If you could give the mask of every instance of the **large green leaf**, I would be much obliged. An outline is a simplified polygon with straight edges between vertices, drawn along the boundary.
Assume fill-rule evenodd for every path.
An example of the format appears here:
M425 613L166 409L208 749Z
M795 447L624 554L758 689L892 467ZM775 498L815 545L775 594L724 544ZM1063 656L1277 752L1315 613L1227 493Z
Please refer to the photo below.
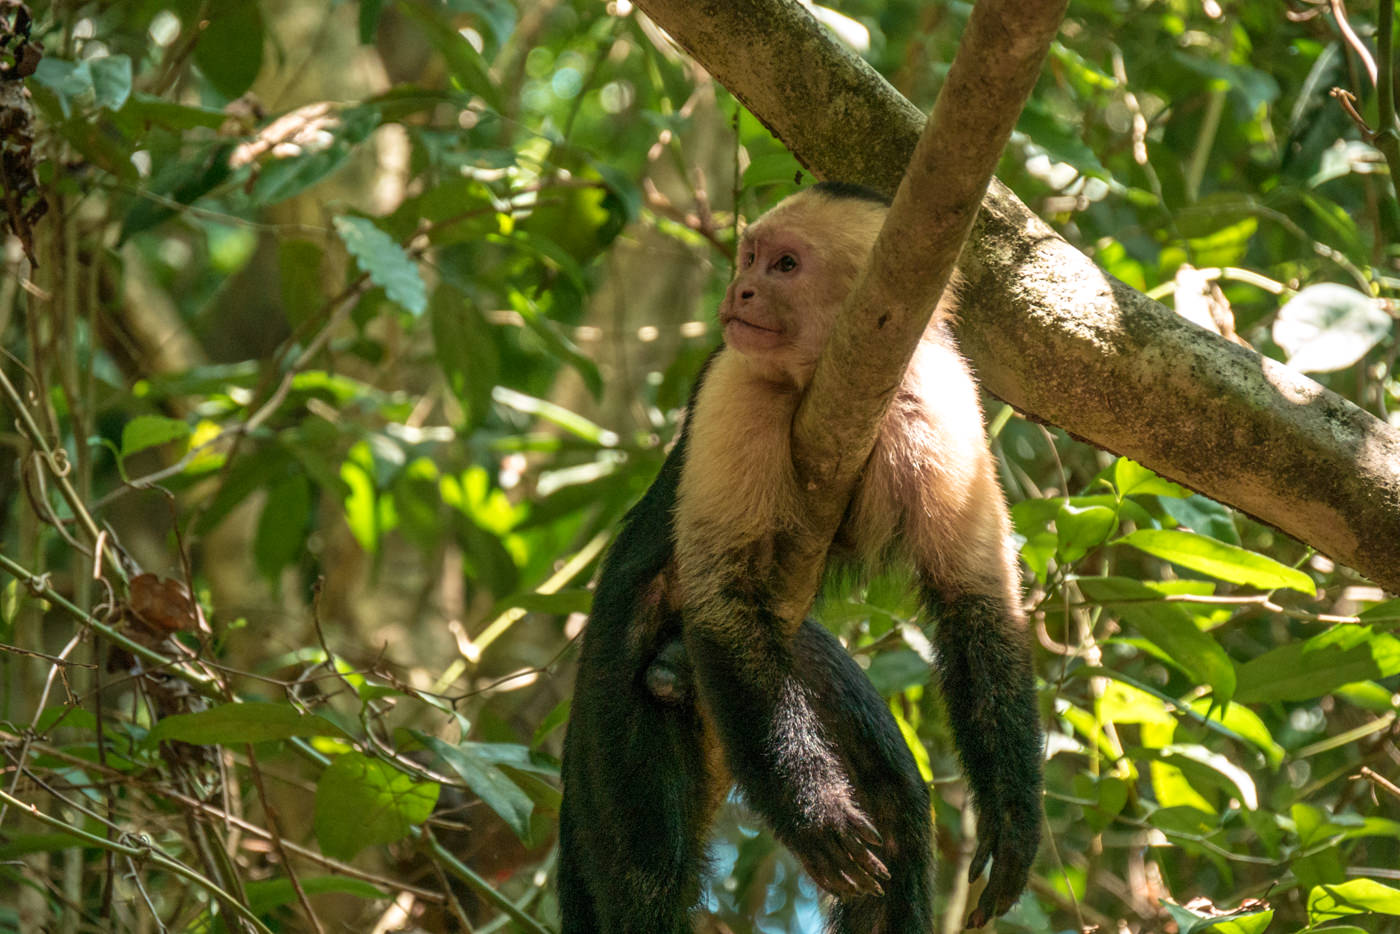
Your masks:
M276 907L293 903L299 898L290 878L280 877L244 883L244 891L249 907L256 913L265 913ZM352 895L362 899L373 900L386 898L389 894L368 882L341 876L314 876L298 875L297 884L306 894L336 893Z
M492 330L480 310L456 289L448 285L441 285L433 293L429 309L435 354L449 387L465 410L467 427L478 427L485 419L489 411L493 390L500 376L500 357Z
M167 716L158 721L148 736L149 742L174 741L205 745L233 745L303 737L323 736L345 738L345 731L319 715L304 714L290 705L279 703L228 703L200 712Z
M1127 578L1080 578L1077 583L1088 599L1105 605L1112 613L1130 624L1165 652L1167 656L1200 683L1210 686L1217 702L1227 703L1236 693L1236 672L1229 657L1211 635L1201 631L1189 613L1181 607L1164 601L1160 593Z
M503 819L522 840L530 841L530 816L533 810L533 802L514 782L496 767L496 763L470 744L454 745L419 731L411 731L414 737L443 760L487 806Z
M249 90L261 69L265 36L263 18L257 0L214 0L203 13L207 17L195 48L194 59L200 70L218 93L231 100L239 97Z
M1246 703L1305 700L1321 696L1352 682L1380 679L1400 673L1400 638L1362 626L1338 626L1305 641L1286 644L1240 666L1237 699Z
M440 785L432 782L420 782L385 762L352 752L338 756L322 774L317 784L313 825L318 842L326 855L339 859L352 859L363 847L394 842L401 839L430 816L440 794Z
M427 307L426 288L417 264L412 261L402 247L367 218L348 215L335 217L333 223L350 253L355 256L358 266L369 275L372 281L384 289L387 297L414 315L421 314Z
M1378 300L1349 287L1330 282L1306 287L1279 310L1272 327L1273 340L1288 353L1288 365L1304 372L1329 372L1352 366L1393 331L1394 321Z
M1308 575L1265 556L1200 535L1177 530L1141 529L1116 540L1114 544L1126 544L1183 567L1229 582L1269 589L1290 588L1315 596L1316 586Z
M1338 884L1318 885L1309 892L1308 901L1309 918L1314 924L1341 917L1366 913L1400 915L1400 888L1396 888L1371 879L1361 878Z
M190 425L183 420L151 415L141 415L131 420L123 427L121 445L121 456L127 457L140 451L178 440L188 439L191 433Z

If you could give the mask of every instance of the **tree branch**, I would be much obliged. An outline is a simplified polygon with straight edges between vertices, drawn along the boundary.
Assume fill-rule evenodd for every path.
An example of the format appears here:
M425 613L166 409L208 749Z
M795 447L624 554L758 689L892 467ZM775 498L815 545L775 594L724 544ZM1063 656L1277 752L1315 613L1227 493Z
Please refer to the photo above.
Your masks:
M1267 522L1400 593L1400 432L1299 373L1197 327L1103 272L1030 212L1005 186L993 181L962 259L961 346L975 364L984 387L1023 411L1110 451L1133 457L1163 475ZM858 182L894 192L923 129L923 116L856 55L840 45L793 0L754 0L700 4L684 0L640 0L645 11L734 94L818 176Z

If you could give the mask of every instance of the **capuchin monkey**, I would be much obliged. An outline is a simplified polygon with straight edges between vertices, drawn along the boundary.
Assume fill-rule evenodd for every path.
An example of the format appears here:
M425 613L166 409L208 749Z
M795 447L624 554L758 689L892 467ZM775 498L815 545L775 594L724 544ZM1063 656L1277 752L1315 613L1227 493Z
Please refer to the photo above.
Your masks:
M928 934L934 930L932 830L928 789L887 705L833 635L812 620L793 630L777 613L773 571L786 537L803 523L789 441L793 417L845 297L868 259L889 203L879 194L852 184L820 183L787 199L747 228L719 315L725 342L700 372L681 434L652 487L628 514L603 566L584 638L564 753L558 882L564 934L687 934L697 905L711 820L733 784L822 888L834 896L827 927L833 934ZM967 925L977 928L1009 909L1024 888L1039 841L1042 747L1029 646L1004 500L986 444L976 386L948 331L949 302L936 312L881 423L878 438L835 540L833 561L869 568L909 564L935 631L938 673L951 727L980 820L970 878L991 874Z

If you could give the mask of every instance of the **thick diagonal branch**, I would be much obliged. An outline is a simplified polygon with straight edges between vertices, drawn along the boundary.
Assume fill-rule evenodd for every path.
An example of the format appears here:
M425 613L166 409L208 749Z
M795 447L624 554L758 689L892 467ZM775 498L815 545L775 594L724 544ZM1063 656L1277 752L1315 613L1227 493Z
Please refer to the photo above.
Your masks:
M993 181L964 254L961 342L987 388L1019 409L1108 450L1133 457L1160 473L1265 521L1367 575L1390 590L1400 592L1400 432L1303 376L1195 326L1109 276L1052 231L1000 184ZM859 182L894 192L924 127L923 115L855 55L843 47L792 0L697 3L686 0L641 0L643 9L762 120L818 176Z

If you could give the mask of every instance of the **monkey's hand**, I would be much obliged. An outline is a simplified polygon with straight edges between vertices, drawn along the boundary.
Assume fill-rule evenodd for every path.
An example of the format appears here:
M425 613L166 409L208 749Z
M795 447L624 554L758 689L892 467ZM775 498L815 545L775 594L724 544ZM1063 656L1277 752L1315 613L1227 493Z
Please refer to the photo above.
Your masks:
M1039 842L1039 813L1018 818L1015 807L988 809L978 814L978 847L969 868L969 883L978 878L991 860L991 869L988 880L975 909L967 920L966 928L971 929L982 927L994 918L1006 912L1015 902L1026 885Z
M882 838L874 825L847 795L830 795L831 800L823 802L819 815L783 829L777 834L802 863L806 871L821 888L839 897L883 894L882 883L890 879L889 871L876 854L882 844Z

